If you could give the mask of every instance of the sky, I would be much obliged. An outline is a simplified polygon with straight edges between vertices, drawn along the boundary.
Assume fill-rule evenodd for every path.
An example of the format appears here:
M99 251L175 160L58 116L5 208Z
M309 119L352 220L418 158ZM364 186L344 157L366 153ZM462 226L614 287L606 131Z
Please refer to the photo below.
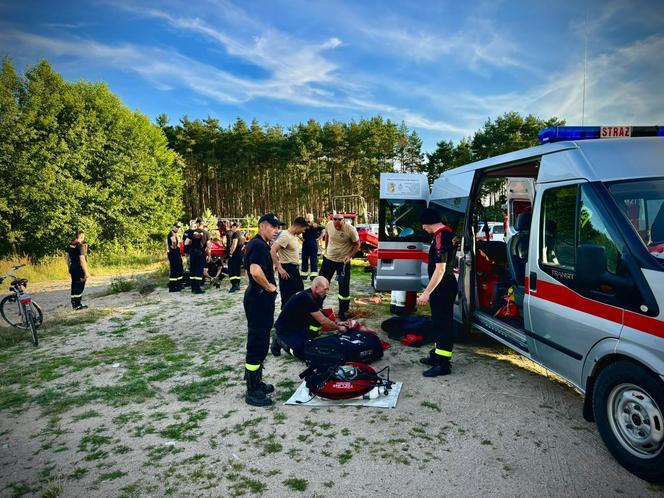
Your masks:
M192 119L212 116L228 126L238 118L287 127L310 119L348 121L380 115L415 130L423 139L423 151L434 151L437 141L456 141L471 135L489 119L510 111L565 119L568 124L664 125L664 0L458 1L322 1L133 0L69 1L0 0L0 54L9 56L19 72L45 59L67 80L102 81L131 108L152 118L166 112L172 125L185 115Z

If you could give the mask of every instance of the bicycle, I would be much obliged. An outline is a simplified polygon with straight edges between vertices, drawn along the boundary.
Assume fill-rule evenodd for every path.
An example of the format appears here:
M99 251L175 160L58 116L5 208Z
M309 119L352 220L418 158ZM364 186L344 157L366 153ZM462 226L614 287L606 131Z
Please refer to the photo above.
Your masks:
M24 278L18 278L14 272L22 267L27 265L13 266L12 270L4 275L0 275L0 284L9 277L13 278L9 289L12 294L4 297L0 302L0 315L10 326L21 329L30 330L34 346L38 346L38 335L37 330L43 323L43 314L41 309L26 291L28 280Z

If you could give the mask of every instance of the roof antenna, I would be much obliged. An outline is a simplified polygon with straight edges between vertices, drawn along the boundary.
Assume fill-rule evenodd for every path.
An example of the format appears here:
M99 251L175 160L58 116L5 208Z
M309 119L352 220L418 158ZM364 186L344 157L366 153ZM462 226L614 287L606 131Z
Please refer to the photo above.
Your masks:
M584 67L583 82L582 105L582 121L581 125L584 126L585 122L585 104L586 86L587 64L587 57L588 39L587 32L588 10L586 5L585 21L584 26Z

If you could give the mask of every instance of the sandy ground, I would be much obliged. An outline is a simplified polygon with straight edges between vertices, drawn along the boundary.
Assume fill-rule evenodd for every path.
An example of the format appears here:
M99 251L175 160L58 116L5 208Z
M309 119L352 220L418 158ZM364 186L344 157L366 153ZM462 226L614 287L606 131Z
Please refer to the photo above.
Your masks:
M282 404L294 390L303 365L288 357L267 357L265 377L278 386L273 409L250 408L243 401L244 386L241 380L246 329L241 293L229 294L225 286L198 297L186 292L171 295L163 287L144 297L132 292L86 299L92 310L79 315L67 310L68 283L52 283L31 289L44 310L47 319L37 350L25 341L2 351L0 405L0 495L5 496L233 496L261 494L265 496L419 496L426 497L545 496L560 497L661 496L663 490L629 474L607 452L594 426L581 419L581 396L539 368L480 334L456 348L453 375L443 379L423 379L418 359L426 352L394 343L376 367L391 366L391 377L404 383L396 409L342 408L317 409ZM387 315L387 305L368 306L373 315L363 321L376 330ZM93 278L86 291L88 296L105 290L110 278ZM370 294L368 278L354 278L353 295ZM335 282L329 295L337 295Z

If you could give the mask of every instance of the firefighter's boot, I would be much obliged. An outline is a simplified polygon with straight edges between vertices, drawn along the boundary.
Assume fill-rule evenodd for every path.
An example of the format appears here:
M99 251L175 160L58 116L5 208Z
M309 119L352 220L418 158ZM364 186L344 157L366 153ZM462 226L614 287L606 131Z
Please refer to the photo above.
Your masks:
M260 368L259 370L253 371L245 370L245 379L247 382L247 391L245 395L245 399L246 403L253 406L262 407L271 406L273 402L260 388Z
M434 366L438 364L438 360L435 356L435 349L432 348L429 352L429 356L420 359L419 362L424 365L430 366Z
M265 383L262 379L262 375L263 367L261 366L258 371L259 373L259 389L265 394L270 394L274 392L275 390L274 386L271 384Z
M282 347L280 342L278 338L275 334L272 340L270 348L272 355L276 357L280 356Z
M442 357L438 360L437 364L428 369L424 371L422 375L425 377L434 377L443 376L451 374L451 366L449 358Z

